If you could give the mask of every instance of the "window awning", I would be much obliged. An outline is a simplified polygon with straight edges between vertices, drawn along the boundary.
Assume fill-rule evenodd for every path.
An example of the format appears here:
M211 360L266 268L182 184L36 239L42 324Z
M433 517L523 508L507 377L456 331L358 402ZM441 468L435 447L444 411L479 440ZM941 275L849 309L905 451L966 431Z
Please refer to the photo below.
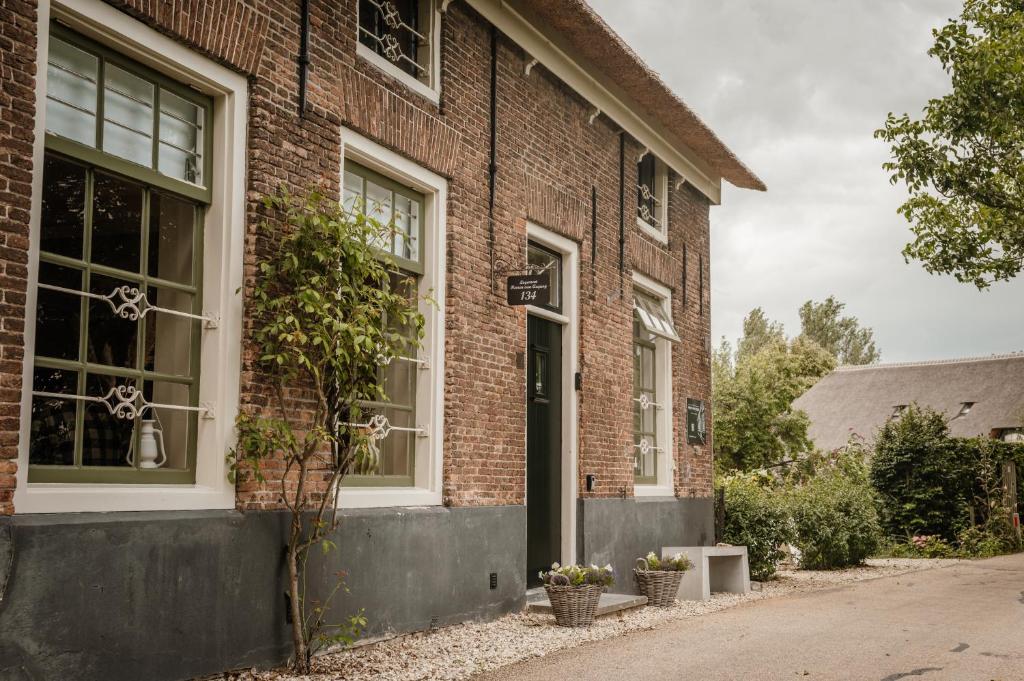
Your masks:
M634 295L634 308L644 328L650 333L673 342L680 342L680 338L670 318L661 303L644 295Z

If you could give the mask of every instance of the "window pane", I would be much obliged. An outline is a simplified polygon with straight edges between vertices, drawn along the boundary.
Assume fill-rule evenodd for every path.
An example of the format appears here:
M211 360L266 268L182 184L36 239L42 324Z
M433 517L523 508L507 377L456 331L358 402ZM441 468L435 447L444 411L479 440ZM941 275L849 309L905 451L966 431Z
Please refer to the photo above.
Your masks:
M366 180L365 212L367 217L378 222L383 226L390 227L392 218L392 193L389 189L383 188L371 181ZM381 235L380 240L374 245L383 250L393 253L391 245L392 241L390 234L386 232Z
M396 476L413 476L411 463L415 433L410 432L394 431L386 438L380 442L380 474ZM385 412L391 424L398 427L414 427L413 418L413 412L386 408Z
M155 277L184 284L192 284L193 256L193 233L196 220L196 208L193 203L153 192L150 201L150 218L148 252L148 276Z
M92 299L89 303L89 311L87 341L87 361L112 367L129 368L136 368L136 347L139 322L119 317L106 301ZM92 274L91 279L90 291L99 295L108 295L116 289L125 286L136 289L139 284L96 274ZM121 297L115 297L114 302L119 305L122 301Z
M189 444L195 424L194 412L164 408L154 408L146 411L142 418L153 422L154 438L157 447L162 447L167 461L157 467L173 469L187 469ZM190 389L188 385L163 382L146 382L144 393L147 400L157 404L190 406Z
M32 399L32 408L29 453L30 464L39 465L72 465L74 461L75 425L78 401L36 396ZM33 379L33 390L37 391L73 395L77 393L78 373L73 371L45 368L35 368Z
M39 288L37 294L35 355L59 359L78 360L79 344L81 305L83 299L78 295ZM39 266L39 282L73 290L82 290L82 271L41 262Z
M189 376L191 367L190 363L192 336L197 320L161 312L151 312L145 317L146 331L146 343L145 370L180 376ZM194 295L188 293L166 288L159 288L150 286L147 297L150 303L156 306L191 313Z
M343 206L346 211L352 213L364 211L363 200L363 179L359 175L345 170L344 175Z
M140 247L143 195L141 187L114 177L97 173L95 179L91 257L92 262L132 272L140 272Z
M550 300L547 306L557 310L561 310L561 302L560 293L562 272L561 271L561 257L530 242L527 251L527 264L533 267L546 269L550 274Z
M161 103L160 130L159 169L163 174L195 184L202 184L203 180L202 173L204 113L203 109L162 88L160 93Z
M103 150L120 157L148 167L152 167L152 141L154 85L114 65L107 63L105 70L105 80Z
M48 54L46 129L51 133L92 146L96 146L96 117L98 58L56 38L51 37Z
M129 467L128 458L130 445L132 441L133 423L132 419L124 419L112 414L104 404L86 401L84 409L82 466ZM86 383L87 387L86 394L95 397L104 397L114 386L124 386L135 385L135 379L123 377L91 374L87 376Z
M81 259L83 245L86 172L84 168L69 162L57 156L47 154L44 163L41 229L41 251Z
M195 184L201 184L201 160L195 155L178 149L165 143L160 143L159 152L159 169L164 175Z
M419 202L396 193L395 198L395 224L397 231L395 238L395 245L394 254L400 257L411 260L418 260L419 254Z

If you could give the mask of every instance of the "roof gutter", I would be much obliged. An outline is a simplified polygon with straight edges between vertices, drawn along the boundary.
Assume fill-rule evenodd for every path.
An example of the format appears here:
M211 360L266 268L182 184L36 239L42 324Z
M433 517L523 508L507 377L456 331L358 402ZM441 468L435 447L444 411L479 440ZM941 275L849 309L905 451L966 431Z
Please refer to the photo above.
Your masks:
M721 202L721 177L712 177L700 167L701 163L689 150L682 150L670 143L628 105L617 97L527 20L502 0L466 0L466 2L526 52L617 124L631 136L661 159L682 178L697 189L716 205Z

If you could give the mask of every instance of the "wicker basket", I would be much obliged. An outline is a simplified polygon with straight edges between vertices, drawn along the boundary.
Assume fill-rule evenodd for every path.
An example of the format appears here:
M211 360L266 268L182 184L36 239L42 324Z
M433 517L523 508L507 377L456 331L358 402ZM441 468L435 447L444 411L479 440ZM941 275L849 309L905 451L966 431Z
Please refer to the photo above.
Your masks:
M601 585L565 586L544 585L558 626L569 627L580 627L592 625L600 597L605 588Z
M664 607L672 605L676 600L680 584L684 573L680 571L650 570L647 561L643 558L638 558L634 574L640 590L647 597L649 606Z

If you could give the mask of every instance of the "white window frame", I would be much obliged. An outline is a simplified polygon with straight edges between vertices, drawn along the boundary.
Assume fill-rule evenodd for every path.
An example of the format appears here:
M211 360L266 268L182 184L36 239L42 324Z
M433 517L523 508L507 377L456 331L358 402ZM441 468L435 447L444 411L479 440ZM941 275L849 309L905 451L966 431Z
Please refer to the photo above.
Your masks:
M579 247L575 242L529 221L527 227L528 239L562 255L561 306L561 313L549 309L531 305L527 306L527 313L562 325L562 392L561 437L562 445L561 462L561 559L564 565L574 563L576 559L576 514L578 490L577 466L578 420L578 404L574 378L579 369L579 313L578 308L579 286ZM526 443L524 432L524 448Z
M668 167L661 159L655 156L655 184L656 216L659 227L651 224L638 215L636 219L637 225L642 231L662 244L668 244L668 192L669 188L668 175ZM651 151L647 151L636 161L640 162Z
M635 483L634 488L634 497L674 497L675 443L673 439L673 425L674 421L673 400L672 361L673 342L656 335L655 340L655 364L657 399L661 406L657 423L658 446L662 449L659 453L657 471L657 483L652 484ZM660 302L671 320L672 300L671 290L665 285L637 272L632 273L633 286ZM633 442L631 433L630 443Z
M440 104L440 61L441 13L438 0L422 0L431 3L428 13L431 18L431 24L429 30L430 46L428 82L417 79L384 57L379 55L360 41L358 15L356 19L356 54L383 72L401 82L414 92L435 104ZM358 0L356 6L358 14Z
M444 387L446 231L447 183L445 179L352 130L341 128L342 156L338 177L340 190L346 157L368 168L409 186L424 195L423 211L425 242L421 244L424 272L419 280L420 310L425 320L423 344L419 351L419 357L428 361L420 370L416 387L416 425L425 432L416 436L414 487L338 487L337 506L344 508L364 508L398 506L433 506L442 504ZM428 294L434 302L422 299Z
M243 77L176 42L99 0L63 0L39 4L36 83L36 112L28 277L25 320L25 346L17 482L14 499L16 513L229 509L236 507L235 486L229 481L225 455L236 441L235 427L240 391L242 301L237 292L242 284L242 265L246 219L245 210L248 83ZM213 200L205 212L203 311L220 317L216 328L203 330L201 344L200 402L213 405L212 418L199 417L195 483L190 485L137 485L74 483L28 483L34 341L40 229L43 157L45 152L46 63L51 19L57 19L85 36L213 97L213 173L210 179Z

